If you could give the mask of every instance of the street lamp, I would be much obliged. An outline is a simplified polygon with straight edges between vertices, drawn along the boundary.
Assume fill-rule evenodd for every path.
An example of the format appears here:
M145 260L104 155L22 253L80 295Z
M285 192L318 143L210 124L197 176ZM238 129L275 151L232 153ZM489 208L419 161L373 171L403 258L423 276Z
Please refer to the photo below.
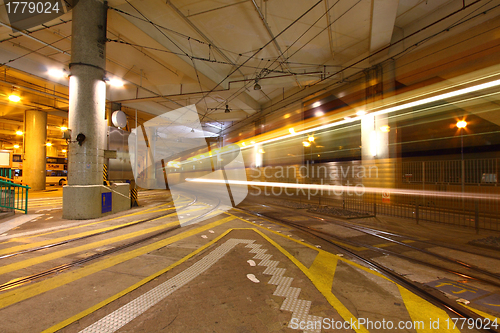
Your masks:
M463 133L464 129L467 125L467 123L465 120L461 120L456 123L457 128L461 129L460 130L461 144L461 165L462 173L461 171L462 185L462 208L465 209L463 193L464 194L465 174L464 161L463 142Z

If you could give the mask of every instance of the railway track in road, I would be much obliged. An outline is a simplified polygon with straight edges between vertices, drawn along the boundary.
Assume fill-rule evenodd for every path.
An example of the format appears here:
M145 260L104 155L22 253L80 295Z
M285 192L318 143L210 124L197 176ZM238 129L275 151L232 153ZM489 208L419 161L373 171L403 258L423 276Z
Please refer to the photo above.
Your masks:
M289 221L283 218L270 215L268 211L265 213L239 208L235 210L249 215L293 228L322 241L334 248L339 250L345 254L360 261L369 267L382 274L391 280L411 291L420 297L441 308L456 317L474 320L482 320L484 318L451 300L439 293L431 292L419 283L411 280L374 260L360 254L346 246L341 245L334 240L340 238L328 232L309 226L301 225L300 223ZM454 273L458 275L462 278L467 278L496 286L500 286L500 280L497 274L478 268L477 271L499 280L499 281L494 281L475 276L469 275L422 261L418 264L429 266L433 268L443 270L449 273ZM387 249L379 249L366 244L351 242L357 246L362 246L379 252L388 253ZM460 266L473 271L476 267L461 261ZM497 332L495 329L478 329L478 331L485 332ZM402 256L400 254L390 251L392 255ZM448 261L453 259L445 257L440 259ZM408 258L407 259L415 262L415 258ZM419 249L413 246L410 248L418 250ZM434 253L427 251L425 252L434 255ZM341 240L346 243L346 238ZM402 245L408 245L403 242ZM439 255L437 257L444 257Z
M5 254L0 256L0 260L20 255L27 253L31 253L63 245L82 240L101 235L107 234L112 232L121 230L142 224L152 221L160 219L172 213L163 213L152 217L133 222L131 222L116 226L115 227L105 228L107 230L98 231L81 236L65 240L31 248L25 250L17 251ZM178 212L182 210L186 209L196 203L197 199L195 198L192 202L176 210Z
M87 263L109 255L146 242L158 237L165 235L181 227L178 223L177 225L136 240L128 242L92 255L88 257L76 260L66 264L56 266L37 273L15 279L0 285L0 292L22 286L26 284L34 282L40 279L75 267L79 267ZM41 250L51 248L72 242L123 229L132 226L160 219L171 213L165 213L160 215L115 228L104 232L94 233L84 237L80 237L63 242L57 242L25 251L21 251L0 257L0 259L14 256ZM189 223L194 223L199 220L210 214L219 208L221 203L220 200L211 205L208 205L209 210L193 218ZM184 210L192 206L199 201L199 197L195 195L193 201L177 210L177 212Z
M500 287L500 275L461 260L457 260L404 242L410 240L414 244L418 242L441 247L470 254L479 255L478 253L469 252L442 244L436 244L427 240L422 240L418 238L398 234L361 226L351 224L328 217L321 218L310 214L306 214L299 212L294 212L294 214L307 218L316 219L324 223L328 223L348 229L357 231L370 236L402 246L407 249L418 252L448 264L458 266L456 268L440 266L436 264L383 248L377 247L367 243L341 237L337 235L331 234L329 236L341 243L340 246L345 245L369 250L387 255L391 255L452 274L464 278L483 282L492 285L496 287ZM276 217L257 212L257 213L267 217L276 219ZM285 223L291 222L277 218ZM500 258L493 257L493 259L500 260ZM323 231L316 229L317 233Z

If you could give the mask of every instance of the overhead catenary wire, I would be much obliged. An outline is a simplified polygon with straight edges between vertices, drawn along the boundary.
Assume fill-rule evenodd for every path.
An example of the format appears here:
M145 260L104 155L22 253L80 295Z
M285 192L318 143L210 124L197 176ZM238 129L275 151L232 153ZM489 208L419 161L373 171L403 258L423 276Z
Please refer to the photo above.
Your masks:
M469 8L482 0L477 0L465 7L455 11L448 15L433 22L421 29L409 35L404 37L397 41L374 53L369 55L358 61L348 66L344 67L332 74L293 93L285 98L265 107L263 111L266 109L271 109L287 100L290 101L284 105L280 105L278 109L273 111L276 111L292 104L302 99L303 97L292 98L306 90L318 85L321 82L332 79L330 78L349 69L355 68L356 65L387 49L428 28ZM434 37L448 31L457 26L457 22L454 26L445 28L429 37L415 43L397 54L391 57L394 58L412 48L419 45L433 37ZM328 89L333 86L346 80L344 77L343 81L337 81L319 89L320 90L313 92L316 93L320 91ZM229 130L235 126L248 119L244 119L231 124L226 130ZM349 78L359 75L359 73L354 73ZM489 10L491 10L499 6L495 6ZM484 13L480 13L475 16L476 17Z

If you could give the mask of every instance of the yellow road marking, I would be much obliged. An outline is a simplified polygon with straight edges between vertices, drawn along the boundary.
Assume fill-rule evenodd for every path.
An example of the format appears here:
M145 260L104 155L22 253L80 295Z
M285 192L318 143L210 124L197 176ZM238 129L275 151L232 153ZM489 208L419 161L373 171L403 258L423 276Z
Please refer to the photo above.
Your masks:
M500 318L494 316L484 312L471 307L461 303L459 304L466 308L485 318L489 319L491 322L495 322L496 320L496 323L500 324Z
M125 253L115 255L109 258L96 262L84 267L66 272L45 280L22 287L0 294L0 309L41 294L82 278L137 257L161 248L178 241L201 232L215 227L234 219L232 216L225 218L173 236L169 238L130 251Z
M415 322L423 322L423 328L420 324L418 329L415 325L414 329L419 333L436 332L436 329L433 329L430 324L430 320L435 321L439 320L439 327L437 330L440 332L456 332L460 333L460 331L452 326L449 329L445 323L447 319L452 322L446 312L443 310L414 294L400 285L396 284L404 301L406 308L414 324Z
M84 245L63 250L32 258L0 267L0 275L45 262L83 251L113 243L144 235L150 233L171 227L179 224L177 220L163 225L157 226L126 234Z
M348 244L338 241L334 240L330 240L331 242L346 248L350 249L350 250L359 252L362 251L367 250L367 248L365 247L359 247Z
M147 277L142 280L118 293L95 305L53 326L41 332L44 333L50 333L55 332L88 315L94 312L108 304L125 295L140 287L154 279L164 274L175 267L181 264L190 258L201 252L213 244L217 242L222 238L228 234L232 229L228 229L220 235L213 240L194 251L189 254L180 260L172 264L166 268L155 273Z
M253 225L258 228L295 242L314 250L325 255L336 256L335 260L344 262L359 269L394 283L399 289L411 318L414 320L425 320L425 326L424 330L417 330L418 333L433 332L429 328L429 319L435 319L439 318L441 323L445 320L450 318L445 311L440 309L429 302L419 297L382 274L366 267L346 259L342 258L303 242L286 236L264 227L255 225L237 216L227 213L242 221ZM333 273L326 268L324 268L329 280L325 277L320 277L321 281L314 276L309 277L310 271L306 274L315 285L318 284L318 288L336 310L346 321L350 313L338 299L332 294L335 299L327 297L331 296L327 294L331 292L331 283L326 289L323 285L331 280L333 284ZM343 312L346 317L343 316L335 306L338 306L340 310L344 307L347 312ZM320 257L318 264L323 263L325 259ZM316 271L320 273L321 269L311 266ZM456 330L449 330L443 332L460 332ZM360 329L366 329L363 327L357 327ZM432 314L437 314L434 318ZM300 268L299 264L295 264ZM320 288L324 288L322 292ZM304 266L299 262L300 265Z
M18 242L23 240L47 235L62 232L71 230L84 227L95 225L101 223L123 218L150 213L154 213L149 211L149 210L169 204L173 202L169 202L161 205L149 208L144 211L135 212L130 214L115 217L99 221L89 223L72 227L60 229L43 233L17 238L13 238L1 243L0 244L4 244L14 242ZM170 208L165 210L175 209L175 206Z
M375 245L372 246L378 248L383 248L395 245L399 245L399 244L392 242L388 243L386 243ZM409 243L413 243L416 241L412 240L403 240L402 243L409 244Z
M30 249L55 243L69 240L94 234L94 233L98 233L112 230L133 224L138 221L133 221L127 223L114 226L107 227L95 230L92 230L72 235L65 236L53 239L50 239L33 243L25 244L3 249L0 250L0 255L3 255L21 251ZM177 213L173 213L160 217L161 218L169 217Z
M368 332L362 325L358 325L358 320L338 299L331 291L335 269L339 257L328 252L320 250L312 265L309 269L306 267L292 255L273 240L259 230L253 228L253 230L258 233L296 265L309 279L345 321L356 323L356 327L355 331L364 333ZM285 237L278 233L277 234L283 237Z

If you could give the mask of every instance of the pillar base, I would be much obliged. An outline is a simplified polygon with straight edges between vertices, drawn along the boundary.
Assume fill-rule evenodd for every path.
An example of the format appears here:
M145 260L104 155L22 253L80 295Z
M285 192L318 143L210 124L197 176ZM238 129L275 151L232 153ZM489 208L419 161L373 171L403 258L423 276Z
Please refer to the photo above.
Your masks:
M130 209L129 183L122 184L112 184L109 188L102 185L68 185L63 187L63 219L79 220L92 219ZM111 193L112 202L111 210L103 213L103 193Z

